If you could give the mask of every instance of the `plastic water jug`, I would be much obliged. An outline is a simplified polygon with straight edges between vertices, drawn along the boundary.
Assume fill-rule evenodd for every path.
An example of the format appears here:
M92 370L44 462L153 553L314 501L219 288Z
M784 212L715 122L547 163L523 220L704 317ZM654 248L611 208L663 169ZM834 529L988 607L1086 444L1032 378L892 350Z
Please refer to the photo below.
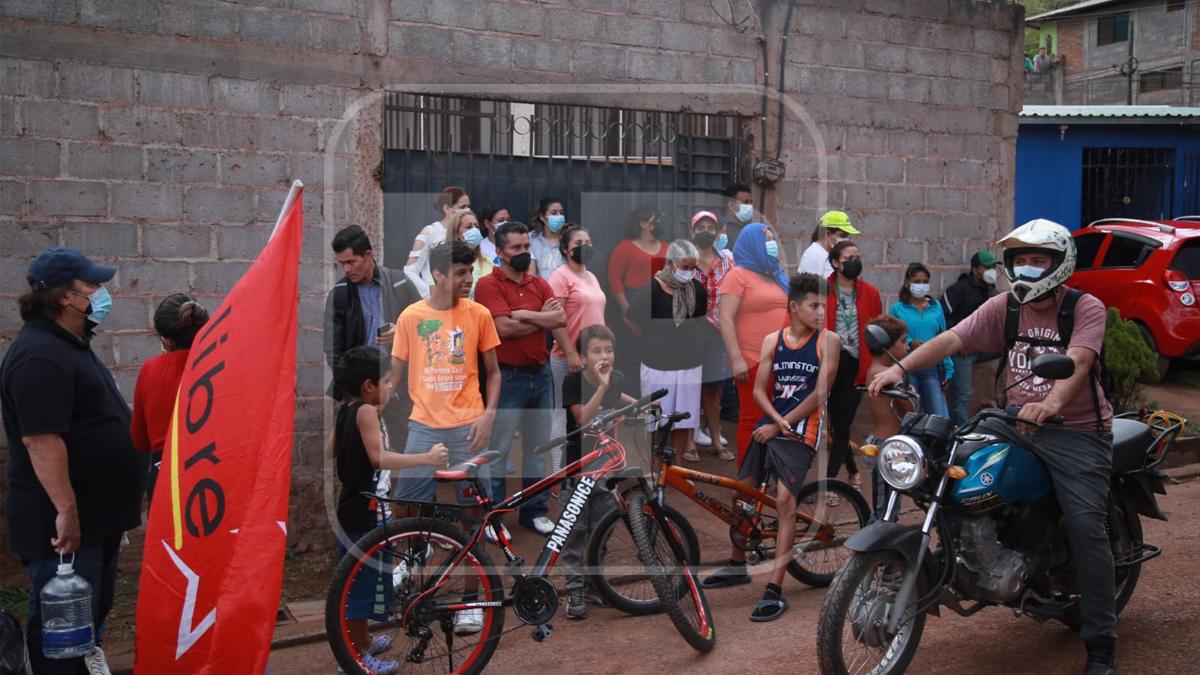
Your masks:
M56 576L44 585L40 593L43 652L47 658L60 659L80 657L90 652L95 645L91 586L85 579L75 574L72 562L64 563L60 561Z

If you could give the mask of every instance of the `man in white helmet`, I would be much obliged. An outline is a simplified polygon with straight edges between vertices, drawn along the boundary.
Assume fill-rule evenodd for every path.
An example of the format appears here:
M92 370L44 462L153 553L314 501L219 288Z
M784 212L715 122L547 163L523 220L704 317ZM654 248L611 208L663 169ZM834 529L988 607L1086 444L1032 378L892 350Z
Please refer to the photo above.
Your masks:
M1063 286L1074 271L1076 252L1069 230L1052 221L1036 219L1021 226L1002 239L1004 269L1011 284L1011 291L992 297L960 323L911 352L902 362L908 372L917 372L959 352L1004 352L1009 385L1029 375L1033 356L1044 353L1065 353L1075 361L1074 375L1066 380L1051 381L1032 377L1008 391L1008 403L1021 406L1019 417L1040 423L1055 415L1063 417L1063 424L1046 424L1038 428L1020 425L1038 447L1054 480L1056 496L1065 517L1070 551L1077 570L1081 599L1081 635L1088 651L1086 675L1115 674L1115 641L1114 570L1109 538L1105 528L1112 463L1111 408L1098 384L1099 363L1106 318L1105 306L1095 297ZM871 396L904 378L900 368L892 366L869 382Z

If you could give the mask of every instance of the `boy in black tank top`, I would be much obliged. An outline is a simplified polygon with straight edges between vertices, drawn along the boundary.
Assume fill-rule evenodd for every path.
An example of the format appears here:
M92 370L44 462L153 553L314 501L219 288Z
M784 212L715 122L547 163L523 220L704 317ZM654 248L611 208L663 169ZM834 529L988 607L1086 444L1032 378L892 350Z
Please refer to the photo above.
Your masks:
M386 373L390 367L390 359L375 346L359 346L346 351L336 364L334 376L347 395L337 413L334 432L326 446L326 457L336 459L336 474L341 486L337 504L339 535L339 553L344 555L351 544L379 525L375 500L364 496L364 492L378 494L381 471L422 466L445 467L449 458L446 446L439 444L425 454L404 454L387 451L387 433L377 406L388 398ZM387 600L391 595L391 574L379 574L380 567L386 569L387 560L381 565L365 565L356 575L347 600L346 612L348 631L356 647L375 672L390 672L398 668L398 662L381 659L377 656L391 646L391 637L385 634L371 639L367 626L367 619L387 620Z

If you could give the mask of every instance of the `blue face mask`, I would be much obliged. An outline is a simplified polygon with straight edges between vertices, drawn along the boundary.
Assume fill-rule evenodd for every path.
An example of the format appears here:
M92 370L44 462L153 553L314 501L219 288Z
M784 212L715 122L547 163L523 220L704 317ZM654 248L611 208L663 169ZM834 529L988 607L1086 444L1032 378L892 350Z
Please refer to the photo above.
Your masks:
M473 249L478 248L483 238L479 229L472 227L467 230L463 235L463 241Z
M738 206L737 215L738 220L743 223L749 223L753 217L753 206L750 204L742 204Z
M548 229L552 232L559 232L565 224L565 215L559 214L555 214L546 216L546 224Z
M725 250L728 245L728 236L724 233L720 233L715 240L713 246L714 250L720 251Z
M779 258L779 251L778 242L771 240L765 242L766 253L770 258L777 259Z
M1024 278L1030 280L1035 280L1040 278L1045 274L1046 270L1037 266L1027 265L1023 265L1021 266L1015 266L1013 269L1014 274L1019 278Z
M110 315L113 301L111 294L106 287L102 286L94 293L88 297L90 304L90 311L87 318L97 324L101 323Z

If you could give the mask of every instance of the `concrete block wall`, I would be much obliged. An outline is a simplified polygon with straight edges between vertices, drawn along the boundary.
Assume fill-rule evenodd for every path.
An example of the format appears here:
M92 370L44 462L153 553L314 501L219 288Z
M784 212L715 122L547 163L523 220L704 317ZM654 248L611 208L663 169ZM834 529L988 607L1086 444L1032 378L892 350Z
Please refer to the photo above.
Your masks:
M117 309L96 347L129 395L140 364L158 350L149 324L154 305L168 293L188 290L214 307L252 260L266 237L293 177L306 182L306 230L301 280L296 463L297 508L319 512L323 374L320 325L324 294L335 278L325 252L333 230L355 222L380 235L383 197L374 173L381 160L381 92L389 88L466 95L484 86L510 85L498 98L758 116L759 92L718 88L761 82L760 25L767 35L772 82L777 82L778 37L787 3L771 3L740 32L701 0L241 0L101 3L61 0L52 2L5 2L0 10L0 351L20 328L15 306L29 259L49 244L74 244L121 269L113 286ZM784 129L787 178L767 193L768 213L788 237L806 244L818 211L817 135L828 158L827 207L849 210L861 226L870 279L892 296L899 267L916 258L928 261L950 282L972 252L1011 225L1014 143L1021 97L1021 8L1008 3L967 0L799 0L789 41L785 86L801 113L789 112ZM594 87L603 83L648 84L636 93ZM574 85L569 95L524 85ZM678 85L718 85L703 91L671 93ZM768 154L774 155L775 106L772 102ZM757 121L748 125L758 158Z

